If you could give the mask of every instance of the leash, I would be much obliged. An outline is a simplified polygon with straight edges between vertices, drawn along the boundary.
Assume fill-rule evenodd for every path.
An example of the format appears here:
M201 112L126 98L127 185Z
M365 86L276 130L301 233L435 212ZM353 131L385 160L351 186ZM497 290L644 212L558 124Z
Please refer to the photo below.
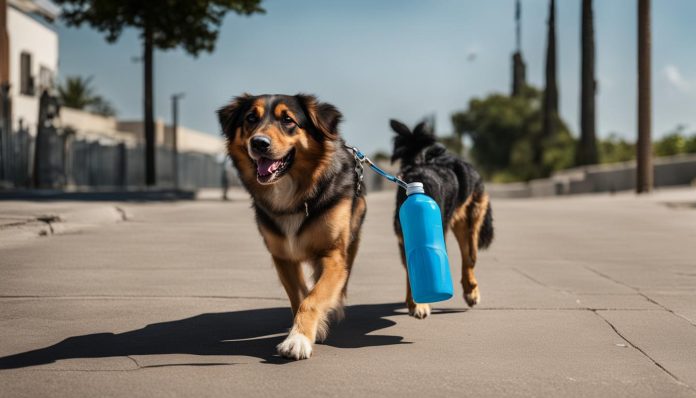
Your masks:
M380 168L362 152L357 148L344 143L344 147L352 152L355 160L356 161L355 170L358 180L356 190L356 197L360 192L361 186L364 176L364 168L363 163L367 162L371 169L386 179L396 184L405 189L407 188L407 183L395 176L388 173Z

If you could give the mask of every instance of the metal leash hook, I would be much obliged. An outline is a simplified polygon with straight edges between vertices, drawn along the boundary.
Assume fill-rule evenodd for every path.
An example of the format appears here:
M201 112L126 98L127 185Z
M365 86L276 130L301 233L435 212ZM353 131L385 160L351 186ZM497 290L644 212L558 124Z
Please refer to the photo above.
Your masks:
M386 172L380 168L374 163L363 153L357 148L346 144L343 146L353 152L354 157L356 161L356 165L355 169L358 177L358 184L357 191L359 194L360 188L360 184L363 180L364 176L364 169L362 163L367 162L372 169L380 175L388 180L397 184L401 187L405 189L407 188L407 183L397 177L390 174Z

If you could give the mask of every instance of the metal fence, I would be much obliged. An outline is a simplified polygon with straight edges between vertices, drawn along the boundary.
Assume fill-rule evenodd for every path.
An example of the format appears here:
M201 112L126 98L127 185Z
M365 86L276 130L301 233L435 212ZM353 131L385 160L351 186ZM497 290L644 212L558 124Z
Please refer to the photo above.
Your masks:
M43 131L39 142L25 130L3 135L4 150L0 154L0 164L3 172L0 178L4 186L11 188L50 188L55 189L96 187L94 188L130 189L145 186L145 163L143 146L129 147L122 143L108 144L76 138L69 130L61 131L52 128L48 128ZM185 152L178 155L178 186L183 189L192 189L222 186L223 164L215 155L191 152ZM168 188L174 186L173 171L173 152L165 148L158 148L156 154L157 186ZM38 153L38 161L34 158Z

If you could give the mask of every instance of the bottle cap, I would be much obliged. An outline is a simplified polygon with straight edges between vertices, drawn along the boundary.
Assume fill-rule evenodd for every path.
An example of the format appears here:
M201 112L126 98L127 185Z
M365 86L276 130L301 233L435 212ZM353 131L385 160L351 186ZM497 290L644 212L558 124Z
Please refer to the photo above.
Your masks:
M425 193L423 183L419 182L413 182L407 184L406 192L408 196L409 195L419 193Z

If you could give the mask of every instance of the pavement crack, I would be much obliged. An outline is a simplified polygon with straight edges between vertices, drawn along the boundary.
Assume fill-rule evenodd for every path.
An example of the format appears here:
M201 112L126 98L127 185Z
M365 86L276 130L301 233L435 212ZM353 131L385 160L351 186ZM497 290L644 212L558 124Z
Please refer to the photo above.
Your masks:
M681 314L676 312L660 303L656 300L650 297L644 293L637 290L638 294L645 298L649 302L658 306L664 310L680 318L681 318L693 326L696 327L696 323L692 322L692 320Z
M542 282L528 274L517 268L511 268L511 269L532 282L547 289L549 289L565 294L570 294L572 293L568 291L563 289L552 286L550 286Z
M120 214L122 222L123 221L128 221L130 217L128 215L126 211L122 208L118 206L114 206L115 210Z
M226 366L235 365L235 363L221 362L213 362L209 363L178 363L170 364L148 365L140 367L140 369L156 368L171 367L201 367L222 366Z
M37 221L33 219L29 219L25 220L22 220L10 223L5 223L7 224L0 225L0 230L14 228L23 226L35 221Z
M49 229L50 234L53 235L55 232L53 226L54 223L62 222L63 221L60 216L56 215L46 214L48 215L42 215L38 216L35 220L46 224Z
M674 374L667 369L655 359L651 357L648 353L638 346L631 341L618 330L616 326L611 323L608 319L604 317L596 310L590 310L606 323L614 332L617 335L630 346L639 352L649 360L657 367L672 378L677 383L686 387L691 390L695 390L693 388L681 380Z
M630 289L645 299L649 302L659 307L665 311L688 322L692 326L696 327L696 323L695 323L690 319L683 315L678 313L671 309L660 303L656 300L650 297L639 289L627 284L597 270L588 266L584 265L582 266L589 271L594 273L599 276L608 280L615 283Z
M143 368L138 362L136 359L129 355L125 356L132 361L138 369L142 369Z
M277 301L287 302L287 298L275 297L253 296L236 296L214 295L201 295L179 296L175 296L139 295L0 295L0 300L4 299L15 300L21 299L30 300L55 299L76 300L92 300L146 299L222 299L235 300L239 299Z

